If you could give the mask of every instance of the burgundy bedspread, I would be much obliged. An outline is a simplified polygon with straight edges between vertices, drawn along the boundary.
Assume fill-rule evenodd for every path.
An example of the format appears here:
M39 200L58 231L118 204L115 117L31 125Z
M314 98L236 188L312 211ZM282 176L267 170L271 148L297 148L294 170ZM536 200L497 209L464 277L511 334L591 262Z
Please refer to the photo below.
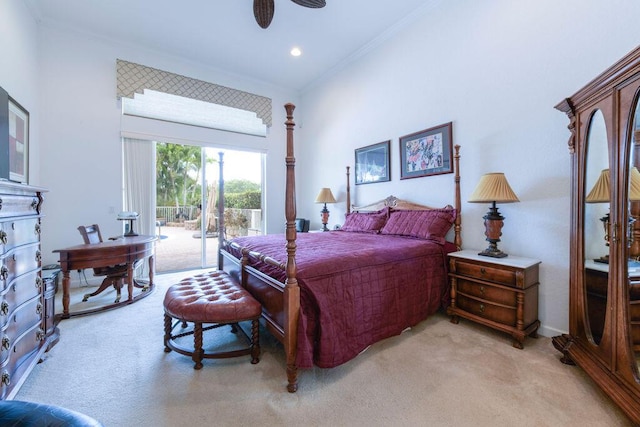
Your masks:
M298 233L297 238L296 264L301 300L298 334L297 365L301 368L309 368L314 365L324 368L333 367L349 361L368 346L382 339L399 334L406 328L417 324L449 302L449 289L447 277L446 253L456 249L452 244L440 245L431 241L399 236L334 231L322 233ZM245 248L268 255L282 263L286 262L285 238L283 234L235 238L234 242ZM285 278L285 272L252 259L249 264L282 282ZM239 253L229 250L239 259Z

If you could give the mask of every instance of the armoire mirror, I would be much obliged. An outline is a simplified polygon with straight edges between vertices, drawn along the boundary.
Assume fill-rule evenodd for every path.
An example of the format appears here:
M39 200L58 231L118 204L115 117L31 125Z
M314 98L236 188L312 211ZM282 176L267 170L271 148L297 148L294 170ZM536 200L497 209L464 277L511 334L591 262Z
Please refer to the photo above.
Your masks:
M565 363L578 365L628 416L635 425L640 425L640 380L638 364L640 352L640 221L640 191L636 191L635 180L640 176L633 167L640 167L640 108L638 100L640 96L640 46L595 78L572 96L559 103L556 108L568 115L570 132L569 147L571 170L570 255L569 278L569 332L552 338L553 345L563 354L560 360ZM604 182L608 178L608 190L599 195L589 196L601 177ZM603 227L608 212L609 227ZM605 238L610 242L607 248Z
M640 98L637 94L632 118L630 120L633 124L629 132L630 140L629 147L630 151L629 156L629 224L628 243L627 247L628 253L629 299L629 308L630 326L633 351L637 362L636 368L640 362L640 173L639 169L640 165Z
M588 127L586 144L585 179L585 188L589 191L585 198L584 236L586 303L588 320L586 324L589 328L589 333L594 344L598 345L602 338L606 318L608 293L608 274L610 215L610 188L608 142L606 125L601 109L596 109L592 115Z

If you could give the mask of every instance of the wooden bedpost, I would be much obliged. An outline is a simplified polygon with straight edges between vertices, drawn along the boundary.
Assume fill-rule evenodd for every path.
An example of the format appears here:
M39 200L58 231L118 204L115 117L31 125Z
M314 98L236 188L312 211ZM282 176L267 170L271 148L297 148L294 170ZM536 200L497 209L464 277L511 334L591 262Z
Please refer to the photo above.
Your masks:
M454 235L455 233L454 243L459 251L462 247L461 232L461 206L460 183L460 178L459 161L460 157L459 153L460 145L454 145L455 152L454 156L455 168L455 201L456 205L455 207L457 215L454 224Z
M348 215L350 212L351 207L350 196L350 174L349 169L350 171L350 166L346 166L346 176L347 180L346 191L346 201L347 205L346 212Z
M285 123L287 136L286 171L285 206L287 251L286 278L284 290L284 309L285 313L284 326L284 346L286 358L288 383L287 390L292 393L297 391L297 366L296 362L297 352L297 334L300 303L300 292L296 277L296 239L297 235L295 226L296 210L295 187L295 165L293 133L294 128L293 113L295 106L288 102L285 106L287 119Z
M218 270L223 270L223 260L222 249L224 245L225 236L224 231L224 186L223 159L224 153L219 151L219 176L218 203L218 222L217 226L218 236Z

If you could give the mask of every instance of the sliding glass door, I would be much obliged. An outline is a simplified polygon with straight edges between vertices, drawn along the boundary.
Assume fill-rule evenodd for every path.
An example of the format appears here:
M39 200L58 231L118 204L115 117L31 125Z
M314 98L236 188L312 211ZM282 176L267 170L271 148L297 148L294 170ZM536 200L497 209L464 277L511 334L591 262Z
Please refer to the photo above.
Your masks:
M262 210L262 168L264 155L260 153L165 143L156 143L156 231L159 238L156 248L156 272L164 272L216 267L218 244L218 202L219 153L223 152L225 176L225 222L228 235L261 234L263 229Z

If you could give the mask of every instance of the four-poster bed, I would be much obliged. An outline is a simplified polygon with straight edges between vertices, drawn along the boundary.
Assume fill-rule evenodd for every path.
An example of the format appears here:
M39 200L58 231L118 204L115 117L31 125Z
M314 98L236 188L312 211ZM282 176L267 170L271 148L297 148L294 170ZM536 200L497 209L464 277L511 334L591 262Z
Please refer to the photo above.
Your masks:
M295 164L293 141L293 104L285 104L287 119L285 123L287 132L285 209L286 234L242 237L227 241L220 238L219 268L239 277L243 286L262 304L266 328L284 345L289 392L297 391L297 369L315 366L326 368L336 366L350 360L373 343L402 332L449 303L447 254L461 247L459 146L455 147L454 206L435 208L400 200L392 196L375 204L351 208L350 200L349 170L347 166L347 215L341 231L322 233L296 233ZM452 244L444 238L452 227L454 236Z

